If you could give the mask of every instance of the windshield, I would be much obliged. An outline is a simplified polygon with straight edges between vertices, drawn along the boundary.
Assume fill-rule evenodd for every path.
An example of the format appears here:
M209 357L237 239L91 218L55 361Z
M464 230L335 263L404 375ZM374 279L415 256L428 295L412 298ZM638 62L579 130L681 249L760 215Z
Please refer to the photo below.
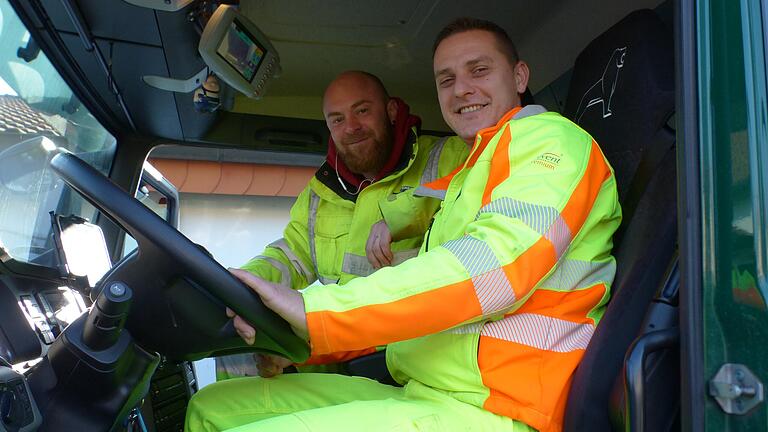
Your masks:
M0 256L5 254L16 260L48 266L55 266L54 242L51 235L51 211L63 215L75 215L91 220L96 216L95 209L62 183L48 168L50 146L63 147L76 154L104 174L108 174L115 153L116 141L98 122L77 99L42 51L38 49L24 26L6 0L0 0L0 248Z

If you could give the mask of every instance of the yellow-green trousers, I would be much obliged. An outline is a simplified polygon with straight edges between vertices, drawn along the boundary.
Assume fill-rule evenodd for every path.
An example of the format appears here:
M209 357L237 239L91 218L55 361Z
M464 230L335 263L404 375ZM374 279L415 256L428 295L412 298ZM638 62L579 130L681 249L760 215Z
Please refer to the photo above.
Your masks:
M416 381L411 381L404 387L387 386L365 378L326 374L289 374L267 379L255 377L237 378L215 383L204 388L193 397L188 407L185 430L189 432L218 431L240 432L253 431L417 431L531 431L526 425L460 401Z

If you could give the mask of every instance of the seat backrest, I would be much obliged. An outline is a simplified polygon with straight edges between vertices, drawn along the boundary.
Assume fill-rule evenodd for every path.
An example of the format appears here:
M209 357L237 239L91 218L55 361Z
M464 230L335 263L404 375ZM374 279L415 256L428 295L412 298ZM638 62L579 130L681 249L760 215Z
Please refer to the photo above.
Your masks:
M600 145L615 171L620 200L624 206L631 188L631 184L643 157L658 139L669 139L669 137L657 137L658 133L668 135L667 122L674 113L674 47L671 32L653 10L639 10L630 14L591 42L577 58L572 75L564 114L589 132Z
M671 32L652 10L641 10L632 13L590 43L579 56L574 68L564 114L580 125L596 139L615 171L623 216L622 226L614 239L614 255L617 260L617 273L612 288L612 297L572 382L564 425L566 431L610 431L609 400L611 388L622 367L624 356L630 344L637 336L647 309L674 256L677 229L674 132L667 124L674 112L674 47Z

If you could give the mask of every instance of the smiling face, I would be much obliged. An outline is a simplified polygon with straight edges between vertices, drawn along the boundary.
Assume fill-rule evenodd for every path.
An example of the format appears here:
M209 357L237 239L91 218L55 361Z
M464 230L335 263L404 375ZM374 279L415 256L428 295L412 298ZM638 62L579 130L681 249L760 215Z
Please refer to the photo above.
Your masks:
M347 167L353 172L371 179L379 172L386 163L393 148L393 128L391 123L396 117L396 103L388 98L381 87L370 77L358 72L347 72L340 75L328 86L323 99L323 113L338 154Z
M469 30L454 34L442 40L435 51L433 63L439 102L444 120L458 136L471 145L478 131L494 125L509 111L520 104L519 94L526 90L528 78L528 68L524 62L519 61L514 65L510 63L509 57L500 50L496 38L492 33L482 30Z

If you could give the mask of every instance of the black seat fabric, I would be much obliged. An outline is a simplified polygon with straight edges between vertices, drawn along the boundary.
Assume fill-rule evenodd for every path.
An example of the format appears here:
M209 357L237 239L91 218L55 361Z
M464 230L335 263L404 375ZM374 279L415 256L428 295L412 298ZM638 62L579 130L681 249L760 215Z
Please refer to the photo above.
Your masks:
M677 228L674 133L666 124L674 112L673 40L671 33L653 11L641 10L631 14L590 43L577 59L572 78L565 114L595 137L615 171L624 218L620 231L614 239L614 255L617 260L617 273L612 288L612 298L573 379L566 411L564 430L569 431L606 431L611 429L609 417L609 396L616 377L621 372L624 356L630 344L638 335L646 311L674 256Z
M565 418L566 431L610 431L610 393L615 381L622 371L623 361L628 348L639 333L648 307L665 278L666 271L674 258L677 233L677 224L675 176L675 160L671 157L663 160L654 174L633 218L628 225L623 243L614 253L617 261L617 273L612 287L613 295L605 314L599 324L582 361L574 376Z
M643 154L653 142L652 138L663 129L674 111L674 47L671 32L652 10L640 10L630 14L590 43L577 58L573 71L564 114L590 133L600 145L615 170L620 198L622 202L626 196L631 182Z

